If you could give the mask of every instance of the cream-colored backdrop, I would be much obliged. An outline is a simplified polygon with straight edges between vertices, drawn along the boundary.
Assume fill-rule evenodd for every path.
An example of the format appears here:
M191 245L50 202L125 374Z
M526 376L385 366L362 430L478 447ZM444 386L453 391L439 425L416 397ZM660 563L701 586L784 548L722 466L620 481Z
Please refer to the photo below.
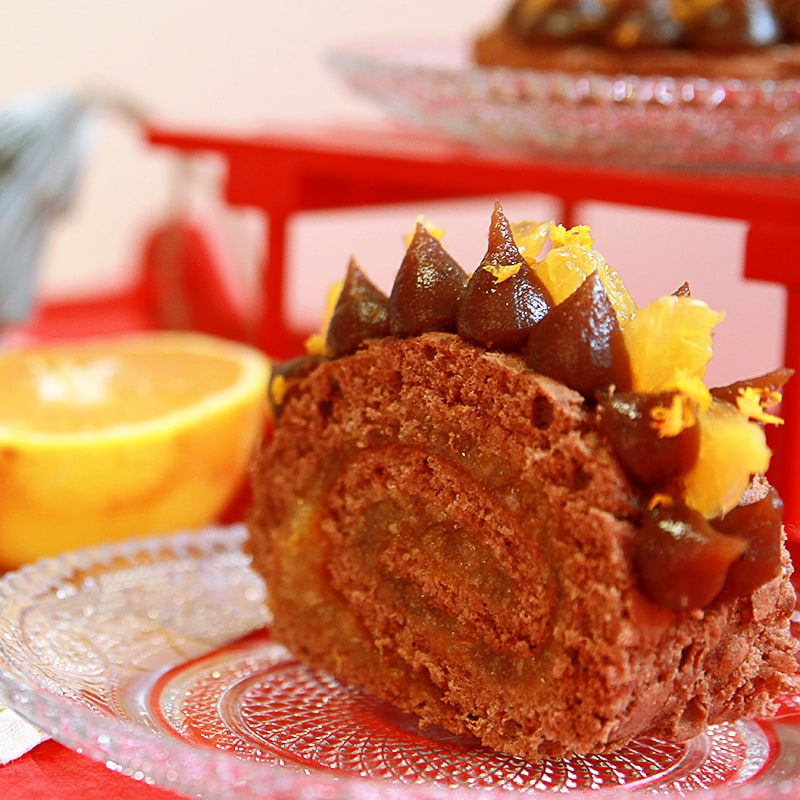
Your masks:
M294 0L290 3L205 0L33 0L29 3L1 0L3 23L0 29L0 103L6 104L25 93L51 89L100 90L133 103L162 123L200 129L258 131L278 123L298 127L319 122L342 121L372 124L381 120L380 112L344 88L323 61L328 48L343 42L387 35L409 40L433 36L462 40L495 19L506 5L500 0ZM739 276L745 229L737 223L591 206L582 215L593 227L598 246L620 270L640 303L671 290L688 278L696 294L729 314L718 332L712 377L721 382L775 367L781 361L784 301L781 288L743 283ZM105 113L99 120L74 208L51 232L38 275L44 296L61 297L118 287L131 278L142 237L168 208L174 191L175 166L170 156L144 146L134 126L121 117ZM288 300L293 317L306 325L318 315L326 283L340 275L352 250L379 283L386 284L401 252L401 238L421 211L448 231L448 246L469 270L480 255L491 200L484 203L464 203L424 208L403 207L373 215L328 214L299 220L293 235L293 277ZM198 180L199 211L224 239L229 257L247 271L257 261L262 222L246 214L229 214L214 201L218 170L211 164L201 168ZM502 198L511 217L540 216L553 211L546 198Z

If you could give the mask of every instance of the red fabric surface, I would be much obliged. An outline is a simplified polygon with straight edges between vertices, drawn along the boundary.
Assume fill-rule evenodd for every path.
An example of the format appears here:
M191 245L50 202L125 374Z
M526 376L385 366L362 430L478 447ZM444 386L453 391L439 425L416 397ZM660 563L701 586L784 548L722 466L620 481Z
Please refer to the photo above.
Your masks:
M53 741L46 741L19 759L0 767L0 798L7 800L109 800L184 800L183 796L111 771L104 764L72 751Z

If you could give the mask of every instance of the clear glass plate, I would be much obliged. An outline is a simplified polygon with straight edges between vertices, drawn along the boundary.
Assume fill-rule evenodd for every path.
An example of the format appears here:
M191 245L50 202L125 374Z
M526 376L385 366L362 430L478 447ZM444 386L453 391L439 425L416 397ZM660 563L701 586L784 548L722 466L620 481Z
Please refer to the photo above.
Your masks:
M205 797L341 800L348 798L478 798L557 793L580 797L620 798L642 793L676 799L694 791L705 800L756 800L796 796L800 789L800 697L788 696L777 719L718 726L689 742L677 745L644 738L612 755L528 762L481 748L472 741L437 730L420 731L414 719L369 696L304 667L271 639L263 585L243 552L244 530L236 525L88 550L26 567L0 580L0 694L6 703L58 740L124 773L190 795Z
M341 46L330 53L327 60L351 88L376 102L392 117L451 138L470 142L498 153L535 155L627 165L779 171L794 171L800 167L800 81L755 81L565 73L541 70L476 67L470 60L468 43L391 41Z

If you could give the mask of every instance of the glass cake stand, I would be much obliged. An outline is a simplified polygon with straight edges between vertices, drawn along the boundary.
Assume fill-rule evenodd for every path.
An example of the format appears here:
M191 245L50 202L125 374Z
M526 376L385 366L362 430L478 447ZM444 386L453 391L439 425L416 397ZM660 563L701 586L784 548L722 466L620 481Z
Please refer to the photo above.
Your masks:
M419 730L416 720L371 697L301 665L271 638L263 584L250 567L241 525L106 546L35 563L0 580L0 695L5 703L64 745L80 751L125 774L189 795L205 797L339 800L365 798L478 798L559 793L574 796L617 798L644 793L678 800L693 792L705 800L756 800L796 796L800 789L800 697L785 696L781 713L770 721L749 720L714 727L692 741L677 745L644 738L613 754L529 762L484 749L471 740L439 730Z
M469 43L446 41L403 41L393 40L343 45L328 54L328 62L350 88L375 102L395 119L454 138L499 151L614 164L792 172L800 166L800 81L721 80L698 77L579 74L545 70L478 67L470 62Z

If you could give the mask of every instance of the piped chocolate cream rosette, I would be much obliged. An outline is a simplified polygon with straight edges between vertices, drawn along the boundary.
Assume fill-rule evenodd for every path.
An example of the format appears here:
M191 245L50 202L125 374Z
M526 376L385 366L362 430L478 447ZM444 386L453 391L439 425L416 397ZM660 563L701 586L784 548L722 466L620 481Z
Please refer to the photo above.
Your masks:
M473 735L486 746L530 759L613 750L641 734L679 741L713 723L772 713L796 670L789 620L795 605L777 495L763 476L770 458L763 431L789 371L781 371L711 392L703 381L717 315L685 287L640 309L593 244L588 229L533 223L511 225L497 204L491 219L487 252L469 278L442 246L439 232L418 223L389 296L378 290L354 262L333 295L324 331L309 343L309 356L276 368L270 389L276 429L254 466L250 545L256 567L266 580L275 636L302 660L453 733Z

